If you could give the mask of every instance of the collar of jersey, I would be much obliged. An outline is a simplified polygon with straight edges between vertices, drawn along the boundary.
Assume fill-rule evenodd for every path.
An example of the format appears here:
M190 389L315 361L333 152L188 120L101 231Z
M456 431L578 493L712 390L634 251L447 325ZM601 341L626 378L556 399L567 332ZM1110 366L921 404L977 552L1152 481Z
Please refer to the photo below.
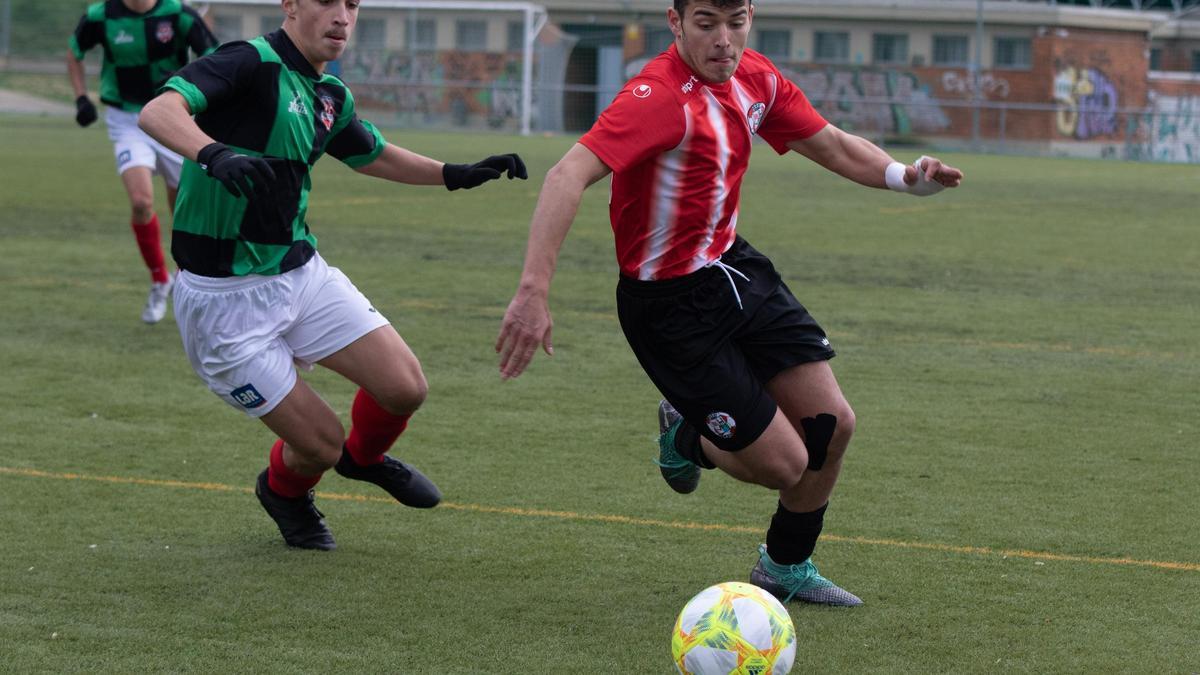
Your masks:
M163 4L163 0L158 0L150 9L143 13L138 13L126 6L122 0L110 0L106 9L106 13L112 18L129 17L148 17L153 15Z
M318 80L322 78L294 44L284 30L281 28L264 36L267 41L289 68L313 80Z
M696 73L691 68L682 58L678 52L676 45L672 43L668 49L669 56L678 74L682 78L680 82L686 82L689 77L695 77L697 82L702 86L717 92L722 92L726 90L730 87L730 80L723 83L711 83L703 79ZM740 62L738 68L735 72L734 77L741 68Z

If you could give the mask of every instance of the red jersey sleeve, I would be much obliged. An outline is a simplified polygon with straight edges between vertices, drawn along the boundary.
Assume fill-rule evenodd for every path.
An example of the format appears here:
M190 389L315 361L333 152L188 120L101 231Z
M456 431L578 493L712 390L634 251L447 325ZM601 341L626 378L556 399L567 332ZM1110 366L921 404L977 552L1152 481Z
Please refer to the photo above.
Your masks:
M683 139L686 124L682 106L672 91L660 81L638 77L628 82L604 111L593 126L579 141L590 150L614 172L624 171L677 146Z
M757 133L773 147L778 154L786 154L789 150L787 144L794 140L802 140L810 137L824 128L828 123L811 104L801 89L793 82L782 75L777 68L772 67L772 73L778 82L774 101Z

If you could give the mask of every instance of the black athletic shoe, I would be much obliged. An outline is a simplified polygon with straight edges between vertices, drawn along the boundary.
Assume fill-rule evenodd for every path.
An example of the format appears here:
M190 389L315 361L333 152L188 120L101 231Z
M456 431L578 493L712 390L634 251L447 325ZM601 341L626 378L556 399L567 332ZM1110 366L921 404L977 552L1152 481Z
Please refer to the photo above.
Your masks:
M263 470L258 477L255 493L264 508L277 525L286 543L290 546L299 548L321 550L332 550L337 547L333 537L323 519L323 514L314 506L312 490L303 497L295 498L282 497L271 490L268 483L268 470Z
M384 454L382 463L365 466L357 465L344 447L342 455L335 467L336 472L346 478L369 482L380 486L401 503L407 506L417 508L432 508L441 501L441 493L435 484L414 467Z

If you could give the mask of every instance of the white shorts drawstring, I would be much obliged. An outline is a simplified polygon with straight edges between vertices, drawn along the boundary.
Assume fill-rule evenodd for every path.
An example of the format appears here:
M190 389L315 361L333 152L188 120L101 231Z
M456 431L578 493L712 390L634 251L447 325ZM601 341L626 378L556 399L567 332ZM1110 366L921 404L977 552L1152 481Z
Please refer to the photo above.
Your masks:
M726 276L734 293L739 309L744 309L737 287L732 277L731 272L736 274L748 283L750 280L747 276L735 268L724 263L719 259L706 263L705 267L718 267Z

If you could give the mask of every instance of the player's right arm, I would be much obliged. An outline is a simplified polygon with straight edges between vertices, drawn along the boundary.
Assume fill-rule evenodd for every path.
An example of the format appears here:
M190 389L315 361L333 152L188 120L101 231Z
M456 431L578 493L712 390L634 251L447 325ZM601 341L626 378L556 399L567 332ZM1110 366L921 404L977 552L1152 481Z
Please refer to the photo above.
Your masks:
M531 222L524 267L518 288L507 309L495 347L500 357L500 373L503 379L516 378L526 369L540 345L548 355L552 355L552 321L548 305L549 288L556 266L558 254L576 215L585 189L610 173L609 167L584 145L575 144L546 175Z
M98 116L95 106L87 96L85 67L82 60L86 51L97 44L101 38L103 24L89 20L89 15L85 14L81 19L70 39L66 62L67 70L76 99L77 112L76 119L78 125L86 127L95 121Z
M138 125L149 135L178 154L194 161L202 148L216 141L202 131L195 122L188 104L182 95L176 91L168 90L146 103L139 116Z

